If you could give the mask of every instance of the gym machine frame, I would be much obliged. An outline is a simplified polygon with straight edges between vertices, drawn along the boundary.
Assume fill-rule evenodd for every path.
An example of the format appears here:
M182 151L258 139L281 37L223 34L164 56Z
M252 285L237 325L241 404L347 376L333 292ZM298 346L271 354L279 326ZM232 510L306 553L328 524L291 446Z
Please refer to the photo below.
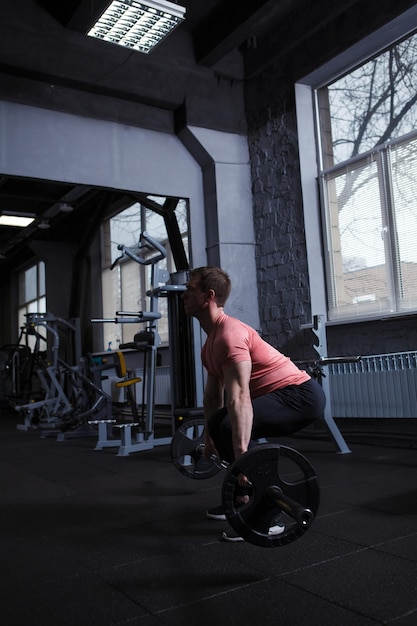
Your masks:
M171 443L171 437L161 438L155 438L154 433L155 378L156 372L157 338L157 323L161 316L157 309L157 298L154 293L154 288L160 281L162 275L164 279L168 276L167 272L159 270L158 263L166 257L166 249L145 231L139 237L139 251L148 248L157 253L147 259L138 255L131 249L122 244L117 245L122 254L112 263L111 270L125 255L142 266L151 265L151 288L147 293L150 299L150 311L128 312L120 311L116 312L116 317L111 319L100 318L92 319L92 323L139 324L147 322L148 326L145 333L138 333L133 342L119 345L120 350L126 349L145 353L144 377L146 384L143 388L143 394L146 394L146 415L143 422L126 422L118 423L114 420L92 420L90 424L98 426L99 435L96 449L119 446L118 456L126 456L132 453L151 449L157 445L166 445ZM113 428L120 428L120 439L111 439L111 432Z
M85 370L85 361L80 357L79 320L65 320L48 313L31 313L26 315L27 320L25 326L30 333L45 340L36 328L43 327L53 338L51 349L52 356L51 363L39 361L36 371L44 395L43 399L13 407L24 416L24 423L17 425L17 430L27 430L35 426L41 428L43 436L57 436L58 441L81 436L89 436L93 434L88 426L87 419L93 415L109 417L110 399L106 394L89 379ZM60 332L62 328L70 331L73 335L73 355L77 365L70 365L59 358L60 338Z
M43 338L36 327L43 327L53 338L51 349L52 357L51 362L43 367L39 366L36 371L45 397L38 401L14 406L15 410L24 414L24 424L16 427L21 430L28 430L31 426L36 412L40 413L47 423L53 424L57 417L64 417L70 415L73 409L70 401L65 392L60 380L59 352L60 340L58 326L60 324L73 331L76 336L78 332L77 322L71 322L56 317L49 313L28 313L26 317L25 327L33 334Z

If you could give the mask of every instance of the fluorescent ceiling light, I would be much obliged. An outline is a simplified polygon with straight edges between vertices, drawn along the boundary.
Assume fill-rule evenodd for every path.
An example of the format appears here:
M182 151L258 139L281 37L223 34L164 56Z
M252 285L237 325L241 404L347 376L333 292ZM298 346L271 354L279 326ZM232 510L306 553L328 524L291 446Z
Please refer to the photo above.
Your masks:
M30 217L25 217L13 215L0 215L0 225L3 226L26 227L34 221L34 218Z
M147 54L179 24L184 20L186 8L165 0L148 0L141 2L134 0L113 0L95 24L88 31L87 35L133 49Z

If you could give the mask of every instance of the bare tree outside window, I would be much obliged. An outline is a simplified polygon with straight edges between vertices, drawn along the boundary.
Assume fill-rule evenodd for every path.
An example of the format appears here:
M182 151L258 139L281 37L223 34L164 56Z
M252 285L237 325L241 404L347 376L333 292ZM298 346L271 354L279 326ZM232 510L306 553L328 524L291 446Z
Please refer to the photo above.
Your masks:
M329 252L327 262L330 318L346 318L417 310L417 118L417 35L414 35L318 91L322 170L321 177L326 216L326 232Z
M408 134L417 128L417 34L412 37L399 43L384 53L326 87L331 121L331 137L332 151L325 164L325 169L368 152L383 144Z

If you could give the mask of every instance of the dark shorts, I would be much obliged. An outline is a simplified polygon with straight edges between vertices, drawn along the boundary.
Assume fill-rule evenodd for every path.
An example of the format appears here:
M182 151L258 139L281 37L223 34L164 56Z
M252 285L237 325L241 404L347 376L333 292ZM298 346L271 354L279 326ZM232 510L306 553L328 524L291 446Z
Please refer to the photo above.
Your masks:
M312 379L300 385L291 385L259 397L252 400L254 416L253 420L252 439L286 436L300 430L323 416L326 401L323 389L316 380ZM226 406L208 419L208 429L219 453L223 459L229 462L233 462L232 429Z

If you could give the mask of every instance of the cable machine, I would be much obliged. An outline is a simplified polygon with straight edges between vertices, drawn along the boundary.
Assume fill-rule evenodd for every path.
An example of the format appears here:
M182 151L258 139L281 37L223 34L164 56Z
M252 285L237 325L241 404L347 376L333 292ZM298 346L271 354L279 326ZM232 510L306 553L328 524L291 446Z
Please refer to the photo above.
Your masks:
M155 439L154 427L155 387L157 349L160 342L158 332L158 321L161 315L158 309L158 299L156 286L168 279L168 273L158 267L159 262L166 257L166 249L145 231L140 235L137 253L123 244L117 245L122 254L112 263L111 270L125 255L142 266L151 266L151 287L147 294L150 300L150 311L127 312L118 310L114 319L92 319L92 323L139 324L146 324L145 330L136 334L133 341L119 346L120 352L113 353L116 357L116 370L120 364L123 351L133 351L142 352L144 361L143 370L143 381L136 378L135 384L142 381L142 414L141 419L117 424L115 420L94 420L89 423L99 425L99 440L95 449L119 445L118 456L125 456L131 453L149 449L157 445L165 445L170 443L171 437ZM93 361L104 357L111 358L112 352L90 354ZM117 427L120 431L120 439L113 440L109 435L109 430ZM97 366L96 371L101 371L115 366L114 356L109 365ZM128 379L123 385L129 395L132 390L131 383ZM130 395L130 405L137 401ZM148 251L155 252L151 257L147 255ZM133 406L132 416L137 417Z

